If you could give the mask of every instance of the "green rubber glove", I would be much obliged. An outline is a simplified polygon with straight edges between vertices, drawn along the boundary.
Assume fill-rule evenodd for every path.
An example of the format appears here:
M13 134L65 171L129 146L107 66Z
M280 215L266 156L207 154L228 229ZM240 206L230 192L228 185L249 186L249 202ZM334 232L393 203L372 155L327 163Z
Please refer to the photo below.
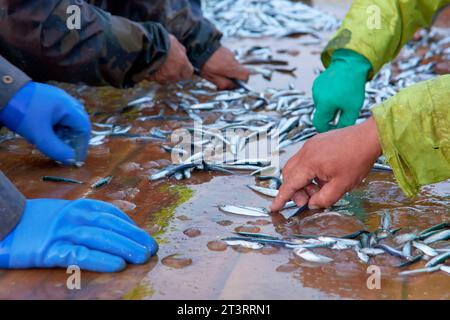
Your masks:
M352 50L344 49L339 49L334 52L332 56L331 62L327 69L317 77L313 84L312 92L316 108L313 119L313 126L320 132L325 132L336 128L340 128L352 125L356 122L365 97L365 85L369 72L372 67L370 63L366 58ZM340 115L337 125L331 124L340 111Z

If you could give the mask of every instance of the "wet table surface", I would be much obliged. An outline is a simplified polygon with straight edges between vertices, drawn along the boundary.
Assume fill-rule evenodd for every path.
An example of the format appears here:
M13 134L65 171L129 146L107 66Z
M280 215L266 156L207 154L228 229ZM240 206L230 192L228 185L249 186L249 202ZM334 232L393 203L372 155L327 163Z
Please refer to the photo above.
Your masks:
M372 173L361 186L345 197L350 203L346 209L353 214L347 216L319 215L320 211L310 211L287 221L279 213L263 220L221 213L216 206L220 204L240 204L252 206L268 206L271 199L262 197L247 188L245 184L255 184L254 178L244 174L229 176L210 173L197 172L187 181L166 180L149 182L148 174L169 163L169 154L162 150L157 142L132 142L122 139L110 139L106 144L91 148L86 164L81 168L60 167L40 154L22 139L14 139L0 144L0 168L28 198L53 198L76 199L80 197L104 200L121 205L136 223L154 235L160 243L160 251L146 265L130 266L124 271L116 274L101 274L81 271L81 290L69 290L65 284L69 276L64 269L40 270L0 270L0 298L7 299L214 299L408 299L449 299L450 278L442 272L406 278L398 277L398 269L391 266L399 260L387 255L372 258L371 264L381 267L381 288L369 290L367 286L367 265L361 262L352 250L332 251L325 249L315 251L333 257L333 262L323 265L310 264L294 256L292 250L268 247L262 250L251 250L215 247L211 242L232 234L235 229L244 226L263 233L285 236L295 233L341 235L365 228L371 231L378 228L381 210L389 210L393 217L393 227L403 227L402 232L419 230L449 219L450 181L424 187L421 195L413 199L407 199L398 188L391 173ZM134 132L142 132L156 126L162 129L172 129L190 123L150 121L137 123L134 111L119 114L118 110L129 101L144 95L152 85L147 83L130 90L61 85L85 103L95 122L115 115L119 124L132 123ZM255 41L243 40L238 42L229 40L226 44L233 48L255 45L268 45L273 49L296 49L300 52L296 57L278 53L277 57L289 60L290 64L297 67L296 78L276 73L270 83L256 75L251 78L250 86L260 91L266 87L285 88L290 83L309 93L315 75L314 68L320 67L319 54L322 46L299 46L294 39L263 39ZM41 181L44 175L64 176L84 181L83 185L61 184ZM94 181L113 174L111 183L95 191L88 188ZM285 162L301 145L290 146L281 156L281 162ZM145 114L157 114L162 106L149 106L139 112ZM157 94L170 95L173 88L164 88ZM135 204L137 208L127 207L128 202ZM421 262L411 268L418 268Z

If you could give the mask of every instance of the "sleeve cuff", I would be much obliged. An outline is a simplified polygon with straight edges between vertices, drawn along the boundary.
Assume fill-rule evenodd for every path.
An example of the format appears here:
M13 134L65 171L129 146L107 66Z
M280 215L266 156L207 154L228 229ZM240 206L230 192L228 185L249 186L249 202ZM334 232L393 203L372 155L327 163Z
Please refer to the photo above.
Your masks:
M26 199L0 170L0 241L4 239L16 226L19 222L25 209Z
M15 94L27 83L31 80L26 74L16 67L8 62L7 60L0 56L0 110L5 107Z
M204 17L196 27L197 30L192 32L193 36L188 38L184 41L186 46L187 50L188 57L194 67L200 70L203 66L221 45L222 34L206 19Z
M416 195L419 191L419 186L415 178L411 173L406 164L401 158L393 140L394 133L392 132L392 128L389 124L390 112L389 108L382 104L372 108L372 113L375 119L377 126L381 145L385 158L393 170L394 175L399 185L405 194L409 197Z

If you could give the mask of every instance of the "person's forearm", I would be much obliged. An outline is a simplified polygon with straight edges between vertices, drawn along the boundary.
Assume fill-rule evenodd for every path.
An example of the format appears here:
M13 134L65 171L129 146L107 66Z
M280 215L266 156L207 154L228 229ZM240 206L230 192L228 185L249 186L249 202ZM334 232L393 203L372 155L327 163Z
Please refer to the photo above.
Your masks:
M430 24L434 13L440 8L447 4L450 4L450 0L355 0L336 34L329 43L322 54L322 60L325 66L329 65L332 53L338 49L347 49L352 50L366 57L371 63L373 68L369 75L369 79L373 77L385 63L393 60L403 46L413 35L418 28L426 26Z
M123 16L135 21L153 21L161 23L169 33L173 34L186 48L188 56L192 64L199 70L213 53L219 48L222 35L215 27L215 26L202 16L200 0L157 0L153 1L141 0L118 1L110 0L97 0L93 3L106 10L117 15Z
M28 82L31 80L27 75L10 63L4 58L0 55L0 110L6 106L7 104L16 93L20 89Z
M24 211L26 199L15 187L3 173L4 172L0 171L0 241L2 240L13 230L20 220Z
M128 87L142 80L158 69L165 59L169 48L168 33L160 24L152 22L138 23L122 17L114 16L84 1L66 0L49 0L44 2L24 0L0 0L0 7L5 14L0 21L0 47L5 57L37 81L56 80L68 82L83 82L93 85L112 85L118 87ZM68 29L67 22L71 14L67 14L67 9L71 4L80 7L81 29ZM30 12L36 13L30 16Z
M392 168L399 184L407 196L415 195L421 186L445 180L450 178L450 75L446 75L414 85L402 90L395 96L373 108L373 114L376 121L383 152Z

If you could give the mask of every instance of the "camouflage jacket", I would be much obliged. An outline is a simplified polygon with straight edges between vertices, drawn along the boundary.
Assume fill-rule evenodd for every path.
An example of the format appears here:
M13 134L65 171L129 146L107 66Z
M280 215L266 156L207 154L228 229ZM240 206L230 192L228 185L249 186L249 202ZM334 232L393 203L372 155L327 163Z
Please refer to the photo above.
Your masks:
M14 228L21 219L25 206L25 198L15 187L4 174L0 170L0 241ZM17 91L31 79L28 76L14 66L1 56L0 57L0 109L2 109ZM0 245L0 256L2 250Z
M199 0L93 0L89 1L75 0L0 0L0 54L36 81L54 80L73 83L82 82L92 85L111 85L117 87L129 87L142 80L158 69L165 59L169 48L168 34L172 33L186 47L189 58L195 67L200 68L220 45L221 35L210 22L202 17ZM80 29L69 29L67 22L73 20L73 11L67 9L72 5L76 5L80 13Z

